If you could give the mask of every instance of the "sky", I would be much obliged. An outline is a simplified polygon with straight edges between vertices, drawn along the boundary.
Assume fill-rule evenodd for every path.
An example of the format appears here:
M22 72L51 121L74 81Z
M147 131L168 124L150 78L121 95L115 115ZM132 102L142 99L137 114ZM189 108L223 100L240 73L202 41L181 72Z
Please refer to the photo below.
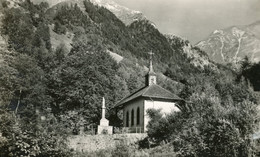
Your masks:
M189 40L193 45L200 41L206 38L212 32L217 29L221 29L237 25L247 25L260 20L260 0L114 0L115 2L128 8L135 10L140 11L150 20L155 23L158 29L163 33L168 34L172 34L177 35Z

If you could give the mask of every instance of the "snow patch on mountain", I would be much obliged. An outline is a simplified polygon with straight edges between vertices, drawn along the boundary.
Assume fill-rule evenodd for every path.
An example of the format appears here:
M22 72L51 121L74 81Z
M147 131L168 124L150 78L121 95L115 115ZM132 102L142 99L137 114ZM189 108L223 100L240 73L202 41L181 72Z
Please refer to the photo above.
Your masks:
M221 44L220 53L223 61L225 61L225 58L223 54L224 44L224 38L221 36L219 36ZM212 55L215 55L215 51L214 54Z
M242 30L237 28L238 27L234 27L233 26L232 31L233 36L237 36L235 37L241 38L245 33L246 32Z
M225 33L221 30L216 30L212 33L215 34L222 34Z

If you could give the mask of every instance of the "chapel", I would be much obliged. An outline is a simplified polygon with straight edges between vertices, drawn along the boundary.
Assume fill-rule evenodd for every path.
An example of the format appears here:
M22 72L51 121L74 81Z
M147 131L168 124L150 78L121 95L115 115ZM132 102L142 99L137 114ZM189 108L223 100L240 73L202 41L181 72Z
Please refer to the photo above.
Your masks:
M125 97L114 106L118 109L122 109L123 111L123 126L129 128L130 132L137 133L142 133L147 131L146 127L149 121L149 116L148 116L146 111L151 108L157 109L161 109L161 112L165 113L176 112L180 111L176 104L183 100L177 96L169 91L158 85L157 84L157 75L154 71L153 69L152 58L153 53L150 53L149 70L145 77L146 77L146 86L129 95Z

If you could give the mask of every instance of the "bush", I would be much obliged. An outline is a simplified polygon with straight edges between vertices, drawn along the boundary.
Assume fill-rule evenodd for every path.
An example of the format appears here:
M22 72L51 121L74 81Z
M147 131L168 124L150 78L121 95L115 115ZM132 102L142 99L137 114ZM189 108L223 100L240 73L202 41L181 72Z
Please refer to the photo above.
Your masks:
M117 144L116 148L112 151L111 155L113 156L122 157L130 157L131 155L131 153L133 153L129 147L130 146L125 145L127 144L119 143L121 144Z
M40 122L36 123L38 118L34 115L27 113L30 118L26 117L23 117L23 119L15 117L14 115L6 111L1 111L0 116L0 134L1 132L0 141L0 156L8 157L9 156L40 156L45 157L49 156L54 157L63 157L70 156L69 150L66 144L66 140L62 134L65 133L60 130L60 126L56 123L52 124L49 122L54 120L50 117L52 116L47 116L46 122ZM25 123L26 119L34 123Z
M253 142L251 136L257 128L258 123L256 105L250 101L246 100L237 104L224 102L224 104L220 103L219 99L211 97L206 94L196 95L196 97L193 93L191 98L194 104L191 108L193 110L184 110L180 113L170 114L164 117L162 115L158 110L148 110L151 119L148 125L148 136L157 146L163 143L161 142L171 143L174 148L174 152L180 156L205 156L220 157L225 156L229 157L238 156L250 156L256 153L256 150Z

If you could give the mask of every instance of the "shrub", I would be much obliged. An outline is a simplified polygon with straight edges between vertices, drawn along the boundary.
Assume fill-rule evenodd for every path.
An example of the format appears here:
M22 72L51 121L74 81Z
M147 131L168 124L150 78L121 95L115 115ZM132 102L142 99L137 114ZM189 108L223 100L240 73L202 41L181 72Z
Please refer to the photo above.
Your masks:
M205 94L194 96L194 93L192 97L195 106L193 106L192 111L184 110L179 114L178 113L167 115L164 118L158 110L152 110L148 111L151 118L151 120L148 125L148 136L158 145L163 142L172 143L175 152L180 156L205 156L220 157L225 156L229 157L238 156L250 156L256 153L255 147L251 137L257 127L258 122L257 115L256 104L246 100L238 104L230 103L221 104L216 98L209 97Z

